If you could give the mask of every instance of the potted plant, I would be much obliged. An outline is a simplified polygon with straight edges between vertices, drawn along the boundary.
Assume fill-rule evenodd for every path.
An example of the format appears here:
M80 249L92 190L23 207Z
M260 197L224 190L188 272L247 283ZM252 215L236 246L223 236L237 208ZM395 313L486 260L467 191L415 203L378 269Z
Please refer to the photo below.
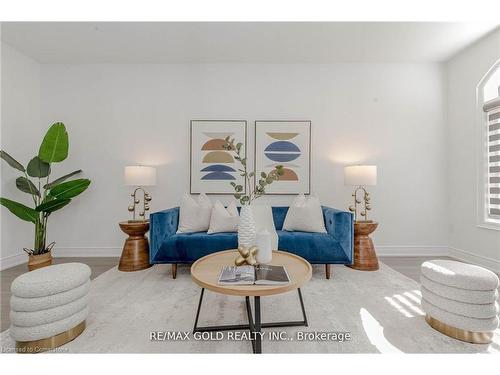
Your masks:
M1 197L0 204L6 207L11 212L22 220L33 223L35 227L35 233L33 249L22 249L29 254L28 269L32 270L52 264L51 250L55 243L46 244L47 224L50 215L70 203L72 199L87 189L90 183L90 179L77 179L65 181L69 178L80 173L80 169L51 181L50 177L52 164L67 159L69 146L68 135L64 123L57 122L52 125L47 132L40 146L37 156L33 157L25 167L5 151L0 150L0 157L12 167L19 171L22 175L16 179L16 187L21 191L30 195L33 202L33 208L12 200ZM28 177L36 178L35 183Z
M233 152L235 161L236 160L242 165L238 170L243 178L247 194L243 194L244 186L233 182L230 183L235 191L234 196L242 205L238 230L238 245L248 248L255 244L255 224L250 204L256 199L265 194L265 187L278 180L284 173L282 165L278 165L268 173L261 172L260 177L256 185L251 190L252 184L251 180L255 176L255 172L248 172L247 167L247 159L242 154L243 143L239 143L235 144L234 138L227 137L223 146L225 150Z
M223 148L226 150L234 153L233 157L243 166L238 170L244 179L245 188L248 188L248 194L242 194L244 187L233 182L230 183L233 187L235 191L234 197L238 200L242 206L249 205L256 199L262 196L265 192L265 187L280 179L278 178L284 174L283 165L276 165L267 175L265 172L261 172L258 182L252 191L251 188L252 184L251 179L255 176L255 172L248 172L247 167L247 158L242 155L242 151L243 144L238 142L235 146L235 138L225 137Z

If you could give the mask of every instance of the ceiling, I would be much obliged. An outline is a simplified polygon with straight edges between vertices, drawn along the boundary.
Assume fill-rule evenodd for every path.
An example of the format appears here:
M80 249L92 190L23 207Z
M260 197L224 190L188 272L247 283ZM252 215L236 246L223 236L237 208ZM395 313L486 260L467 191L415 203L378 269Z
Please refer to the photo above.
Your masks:
M218 22L188 23L159 22L155 23L139 22L95 22L81 23L59 22L3 22L1 36L3 41L29 56L42 63L319 63L352 62L438 62L445 61L464 48L499 26L495 24L482 23L376 22L276 22L262 23L256 22L224 23Z

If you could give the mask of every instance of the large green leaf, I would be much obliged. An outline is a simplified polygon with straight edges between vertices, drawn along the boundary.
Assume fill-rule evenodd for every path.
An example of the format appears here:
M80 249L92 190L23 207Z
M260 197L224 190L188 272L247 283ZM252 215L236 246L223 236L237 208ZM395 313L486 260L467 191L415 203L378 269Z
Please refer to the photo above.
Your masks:
M30 180L25 177L18 177L16 180L16 187L21 191L30 194L40 196L40 193L31 180Z
M2 150L0 150L0 157L6 161L10 166L22 172L25 172L25 169L22 164L21 164L17 161L11 156L6 152Z
M42 202L43 203L44 203L54 200L55 198L49 195L46 195Z
M73 176L82 172L82 170L77 170L73 172L72 172L61 177L43 186L46 189L50 189L69 178Z
M58 162L65 160L67 158L69 145L68 136L64 123L58 122L52 125L47 132L44 138L40 147L38 156L47 163Z
M49 214L57 210L62 208L68 204L69 202L70 204L71 199L54 199L43 203L36 207L36 211L41 212L47 213Z
M72 198L78 195L88 188L91 181L87 179L77 179L62 183L54 187L50 191L50 195L55 198L59 199L63 199Z
M47 163L42 160L37 156L36 156L32 159L31 159L27 166L27 174L32 177L36 177L40 178L47 177L50 173L50 164Z
M28 221L34 223L35 223L39 216L39 213L35 210L20 203L4 198L0 198L0 204L7 208L15 215L22 220Z

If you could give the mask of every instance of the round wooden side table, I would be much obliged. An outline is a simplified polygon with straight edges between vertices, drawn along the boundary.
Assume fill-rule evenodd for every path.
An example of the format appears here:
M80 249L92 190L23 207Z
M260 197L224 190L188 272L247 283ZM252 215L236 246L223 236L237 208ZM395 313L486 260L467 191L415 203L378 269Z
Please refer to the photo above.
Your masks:
M152 266L149 262L149 245L147 237L145 235L149 228L149 221L131 221L119 222L120 229L129 236L125 241L118 268L121 271L129 272L141 270L148 268Z
M378 226L378 222L368 221L354 221L354 260L352 265L347 266L357 270L368 271L374 271L379 269L378 260L372 239L368 236L375 231Z

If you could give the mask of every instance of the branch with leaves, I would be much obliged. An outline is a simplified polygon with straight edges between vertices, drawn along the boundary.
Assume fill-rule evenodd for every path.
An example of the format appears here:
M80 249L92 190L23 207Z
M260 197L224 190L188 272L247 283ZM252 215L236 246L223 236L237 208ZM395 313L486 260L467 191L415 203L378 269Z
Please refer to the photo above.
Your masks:
M32 222L35 226L34 249L24 249L29 255L37 255L49 252L53 244L46 246L47 224L50 215L70 203L72 199L87 189L90 184L90 180L86 179L65 180L82 172L78 170L62 176L51 182L50 177L52 163L60 162L66 159L68 155L69 144L67 131L63 123L55 123L48 130L40 146L38 154L30 160L26 168L5 151L0 150L0 158L7 162L10 166L22 173L16 180L16 186L20 191L31 195L35 207L31 208L21 203L1 197L0 203L21 220ZM34 183L29 177L38 179Z
M233 182L230 183L233 187L235 191L234 197L243 205L249 205L251 202L265 194L266 187L279 179L284 173L283 166L279 165L269 172L270 173L261 172L258 182L251 191L252 184L251 179L255 177L255 171L248 172L247 165L247 159L243 154L243 145L241 142L235 144L235 138L226 137L223 147L226 151L232 152L235 160L239 161L242 167L237 169L244 181L244 186ZM248 194L242 192L247 190Z

